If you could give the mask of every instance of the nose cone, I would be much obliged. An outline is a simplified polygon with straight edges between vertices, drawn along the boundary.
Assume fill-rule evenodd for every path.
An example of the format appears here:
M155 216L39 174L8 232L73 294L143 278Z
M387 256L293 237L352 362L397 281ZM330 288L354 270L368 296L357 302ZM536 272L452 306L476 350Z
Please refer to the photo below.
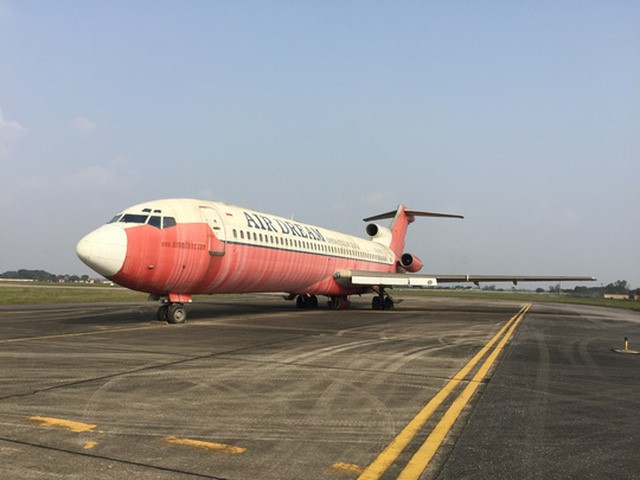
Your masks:
M122 267L126 256L127 248L127 236L125 230L115 225L107 224L90 233L81 239L76 247L76 251L79 258L88 266L98 273L106 277L114 276Z

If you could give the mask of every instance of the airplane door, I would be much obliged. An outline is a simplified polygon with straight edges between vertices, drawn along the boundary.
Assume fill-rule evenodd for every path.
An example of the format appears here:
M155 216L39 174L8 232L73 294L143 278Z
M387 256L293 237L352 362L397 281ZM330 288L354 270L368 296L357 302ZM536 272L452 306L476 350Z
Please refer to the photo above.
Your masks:
M202 207L201 205L200 210L205 221L211 228L208 238L208 244L209 254L213 256L222 256L225 252L225 240L226 240L224 224L220 215L215 209L208 207Z

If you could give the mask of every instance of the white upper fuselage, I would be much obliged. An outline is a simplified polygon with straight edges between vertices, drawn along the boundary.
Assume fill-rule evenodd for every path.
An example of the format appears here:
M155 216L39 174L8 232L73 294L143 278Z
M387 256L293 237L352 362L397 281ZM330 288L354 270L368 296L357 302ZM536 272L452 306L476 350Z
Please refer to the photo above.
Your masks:
M363 290L347 289L334 281L333 274L342 269L395 272L397 256L384 244L246 208L221 203L189 199L164 199L135 205L126 209L109 223L92 232L79 242L77 249L79 257L93 269L123 286L155 294L182 293L220 293L284 291L299 294L345 295Z

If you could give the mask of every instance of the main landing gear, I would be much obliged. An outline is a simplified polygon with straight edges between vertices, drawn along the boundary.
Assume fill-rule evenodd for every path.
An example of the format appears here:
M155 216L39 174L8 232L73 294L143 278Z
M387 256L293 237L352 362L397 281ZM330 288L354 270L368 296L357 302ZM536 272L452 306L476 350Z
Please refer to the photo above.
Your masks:
M318 309L318 298L314 295L298 295L296 298L296 307L302 309Z
M372 297L372 310L390 310L394 308L395 304L393 299L388 295L387 295L382 287L380 287L377 296Z
M331 296L328 303L330 309L335 310L340 310L347 309L350 305L351 302L349 301L347 296Z
M187 312L182 303L171 303L167 301L162 303L157 312L157 320L174 324L180 324L185 322L187 318Z
M296 303L296 307L302 309L318 309L318 300L317 295L305 294L295 296ZM330 296L328 302L329 308L333 310L339 310L349 308L350 302L346 296ZM294 296L284 297L287 299L293 300Z

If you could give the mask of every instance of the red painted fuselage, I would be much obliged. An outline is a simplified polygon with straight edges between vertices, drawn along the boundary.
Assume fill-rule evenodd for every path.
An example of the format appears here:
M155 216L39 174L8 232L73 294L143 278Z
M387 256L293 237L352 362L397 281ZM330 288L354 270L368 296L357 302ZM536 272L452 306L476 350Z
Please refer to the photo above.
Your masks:
M396 272L396 254L383 244L252 210L220 203L186 199L172 199L149 202L128 208L107 224L83 238L76 249L84 262L119 285L156 295L176 296L203 293L266 292L336 296L364 292L369 288L340 286L332 277L339 269Z

